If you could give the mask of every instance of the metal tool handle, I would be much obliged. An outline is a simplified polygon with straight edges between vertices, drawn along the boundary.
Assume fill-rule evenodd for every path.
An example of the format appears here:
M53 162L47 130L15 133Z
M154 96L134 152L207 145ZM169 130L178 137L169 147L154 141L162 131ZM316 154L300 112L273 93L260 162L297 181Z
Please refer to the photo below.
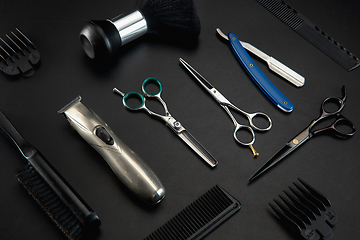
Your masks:
M240 43L239 39L233 33L229 33L228 36L232 49L234 53L242 65L253 80L258 86L273 103L278 107L285 112L291 112L293 109L293 105L275 86L265 75L259 68L252 59Z
M127 187L136 195L147 203L155 204L161 201L165 196L165 188L155 174L145 162L121 140L116 135L104 121L92 111L80 102L80 96L58 112L64 114L74 129L100 154L106 161L116 175L123 183Z
M266 131L270 130L272 126L272 122L270 117L266 114L261 112L258 112L254 113L248 113L247 115L249 119L250 125L253 128L258 131ZM255 125L254 120L255 119L261 119L259 118L265 119L268 123L268 125L264 127L263 126L259 127Z

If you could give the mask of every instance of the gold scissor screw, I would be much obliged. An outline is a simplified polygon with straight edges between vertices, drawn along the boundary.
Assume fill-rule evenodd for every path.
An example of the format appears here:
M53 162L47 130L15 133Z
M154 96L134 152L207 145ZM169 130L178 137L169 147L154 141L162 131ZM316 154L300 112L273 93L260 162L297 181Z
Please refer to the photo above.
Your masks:
M260 155L259 154L254 148L253 145L249 145L250 148L252 152L254 158Z
M253 64L250 64L250 67L253 67Z

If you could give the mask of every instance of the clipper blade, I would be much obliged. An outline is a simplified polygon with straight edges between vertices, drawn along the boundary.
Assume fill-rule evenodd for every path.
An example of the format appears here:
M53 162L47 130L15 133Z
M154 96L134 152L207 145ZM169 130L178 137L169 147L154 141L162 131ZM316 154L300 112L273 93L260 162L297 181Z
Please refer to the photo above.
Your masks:
M6 34L6 38L0 38L0 69L6 74L10 76L17 76L21 74L25 77L30 77L35 73L34 68L39 64L40 60L40 54L39 52L31 40L27 37L17 28L15 32L11 31L11 34Z
M289 186L290 191L284 190L285 197L279 194L279 198L283 201L274 200L275 204L269 203L270 206L283 222L301 235L304 239L323 240L328 240L333 237L332 228L337 223L337 216L335 212L332 208L329 200L319 192L303 180L299 178L298 179L302 185L294 182L295 187Z
M196 240L201 239L235 213L240 210L241 206L240 202L234 198L220 187L216 185L180 212L170 220L147 237L144 240L164 240L162 239L171 240Z

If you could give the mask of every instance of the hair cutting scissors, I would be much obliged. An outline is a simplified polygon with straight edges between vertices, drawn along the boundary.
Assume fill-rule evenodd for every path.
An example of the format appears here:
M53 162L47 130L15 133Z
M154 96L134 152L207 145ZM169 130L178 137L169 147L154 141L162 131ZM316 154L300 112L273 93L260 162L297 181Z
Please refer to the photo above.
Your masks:
M333 135L339 138L348 138L354 135L356 130L355 127L351 121L339 114L344 108L347 96L345 87L344 85L342 89L344 97L342 98L333 97L329 97L323 100L321 107L321 114L318 118L313 120L308 127L307 127L295 137L289 141L286 145L269 160L248 180L251 181L267 170L273 166L308 140L314 136L321 133L328 133ZM335 116L336 118L332 124L326 127L315 130L311 130L315 125L321 121L331 116ZM326 110L326 105L331 104L329 103L334 103L338 106L337 110L329 111ZM346 129L340 128L340 125L347 126Z
M255 140L255 134L253 130L254 129L258 131L265 131L269 130L272 126L272 122L269 116L264 113L260 112L252 113L248 113L237 107L228 100L216 89L201 75L193 68L186 62L181 58L179 60L184 66L199 82L218 102L222 108L226 111L232 120L235 126L235 128L233 136L237 142L243 145L249 146L253 153L254 157L260 155L255 150L252 145L254 144ZM249 125L244 125L237 122L237 121L231 112L229 108L231 108L237 111L246 116L249 122ZM238 138L237 133L242 129L248 130L251 133L252 137L251 141L247 142L242 141ZM257 117L265 118L268 122L268 126L264 127L259 127L255 125L253 119Z
M155 78L150 77L145 80L142 85L142 89L144 96L139 93L135 92L130 92L126 94L115 88L112 90L116 93L120 94L123 98L123 105L127 108L131 110L144 110L150 114L159 118L166 122L167 126L169 126L177 135L212 167L216 166L218 162L214 158L189 132L183 127L181 123L171 116L171 115L164 100L161 97L162 89L162 85L160 81ZM158 100L162 105L164 109L165 115L162 115L154 112L147 108L145 102L147 98L154 98ZM146 90L146 86L150 83L156 84L159 88L159 91L157 93L153 94ZM137 106L134 106L127 101L131 98L136 98L141 100L141 104Z

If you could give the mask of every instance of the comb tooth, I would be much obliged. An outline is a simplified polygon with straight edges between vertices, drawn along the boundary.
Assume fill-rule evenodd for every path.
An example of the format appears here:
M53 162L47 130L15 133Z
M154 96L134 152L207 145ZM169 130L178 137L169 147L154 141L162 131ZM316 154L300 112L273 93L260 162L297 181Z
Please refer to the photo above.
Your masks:
M291 187L289 187L289 188L300 201L301 202L307 207L315 214L320 216L321 214L321 212L319 208L314 204L304 197L300 192L295 189Z
M282 211L287 217L295 222L300 228L305 229L306 229L306 225L302 219L300 218L295 214L288 208L280 202L275 199L274 200L274 201Z
M190 232L186 225L185 226L183 222L181 222L181 220L178 216L173 219L174 225L172 226L173 228L181 238L188 238L186 237L190 235ZM181 229L182 229L182 231L178 230Z
M189 221L189 220L182 211L179 215L182 223L187 226L187 230L188 228L190 232L190 235L196 231L197 227L192 221Z
M295 205L296 206L304 212L302 213L305 213L310 219L315 220L316 220L316 215L307 207L303 204L296 198L288 192L286 191L283 192L286 194L286 195Z
M25 55L25 54L18 44L11 38L6 34L6 37L19 49L22 53L24 57Z
M282 196L280 194L279 197L293 213L299 217L302 221L303 222L310 225L311 223L311 221L309 217L299 209L295 206L288 200Z
M320 210L325 211L326 211L326 208L324 204L309 192L302 187L296 183L293 183L304 196L308 200L320 209Z
M295 30L304 20L296 14L292 8L284 3L284 4L275 0L257 0L257 1L286 24L291 28Z
M35 45L31 42L33 41L30 41L30 39L26 37L26 35L21 32L18 28L15 29L26 39L29 44L31 44L31 46L35 49L36 49Z
M27 45L13 32L11 30L12 35L15 36L18 41L23 44L26 49L30 52L31 52Z
M331 206L331 202L322 194L310 185L303 180L299 178L297 179L305 186L308 191L312 194L326 206L329 207Z
M16 55L18 59L20 57L18 56L16 51L5 41L0 37L0 40L12 51L15 55L15 57Z
M14 62L14 61L11 55L1 46L0 45L0 49L9 57L12 62Z
M300 226L294 222L294 221L289 218L279 209L274 205L270 203L269 204L269 205L279 217L282 221L289 225L293 230L298 232L298 234L302 234L300 233L302 232Z
M8 66L8 64L5 58L0 54L0 58L4 61L7 66Z

